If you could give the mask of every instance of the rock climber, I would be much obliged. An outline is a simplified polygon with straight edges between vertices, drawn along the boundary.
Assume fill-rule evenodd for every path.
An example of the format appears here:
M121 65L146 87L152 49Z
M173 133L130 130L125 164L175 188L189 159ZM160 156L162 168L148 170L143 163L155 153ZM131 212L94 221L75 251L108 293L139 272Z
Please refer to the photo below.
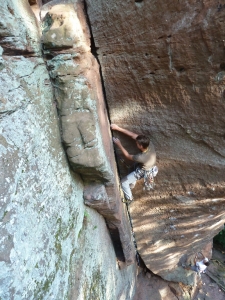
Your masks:
M191 270L196 272L200 275L201 273L205 273L206 269L209 265L210 263L208 258L203 256L203 260L199 261L197 261L198 258L196 254L194 261L194 266L186 266L185 264L181 265L187 270Z
M145 185L149 187L149 189L154 187L151 184L153 181L153 177L155 177L159 169L155 166L156 160L156 155L154 147L150 140L147 136L143 135L139 135L128 130L122 128L115 124L111 124L111 129L116 130L125 134L130 137L136 141L137 148L141 151L141 153L134 155L129 154L127 150L123 146L118 138L113 138L113 142L119 147L125 157L130 160L139 163L135 170L123 178L121 182L122 188L126 201L129 202L133 201L133 196L130 188L134 188L136 181L144 177L146 181ZM149 178L151 182L149 185Z

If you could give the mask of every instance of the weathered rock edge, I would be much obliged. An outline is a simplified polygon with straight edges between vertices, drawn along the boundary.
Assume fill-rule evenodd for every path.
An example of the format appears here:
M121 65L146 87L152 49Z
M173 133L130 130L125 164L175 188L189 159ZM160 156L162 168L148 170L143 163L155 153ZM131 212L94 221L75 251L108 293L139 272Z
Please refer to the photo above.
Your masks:
M85 16L83 1L53 1L41 7L42 29L43 27L42 38L43 52L44 54L54 90L58 111L60 117L63 143L72 170L81 175L86 185L84 193L85 204L95 209L104 217L113 241L118 260L128 265L134 263L135 256L127 217L121 202L121 193L119 186L118 178L108 121L99 72L99 66L96 60L90 51L90 35ZM100 188L104 195L103 199L98 193Z

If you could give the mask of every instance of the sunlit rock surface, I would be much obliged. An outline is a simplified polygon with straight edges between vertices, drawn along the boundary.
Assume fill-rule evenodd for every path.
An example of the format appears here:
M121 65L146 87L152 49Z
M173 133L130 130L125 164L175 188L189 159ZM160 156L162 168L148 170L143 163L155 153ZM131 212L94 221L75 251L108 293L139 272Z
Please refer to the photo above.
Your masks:
M1 246L0 251L0 299L111 299L132 299L135 292L135 266L131 265L119 271L117 260L125 260L125 267L134 261L129 225L120 202L120 195L109 128L97 62L90 52L90 35L84 10L83 2L66 0L30 0L35 17L27 1L1 0L0 39L0 123L1 202L0 219ZM168 281L180 281L189 285L198 284L196 274L181 269L181 262L193 263L194 255L201 250L205 256L211 257L212 238L222 227L224 220L224 75L225 69L223 31L225 3L216 4L212 1L187 1L166 3L162 1L87 1L86 5L94 41L91 49L97 53L101 66L111 121L134 131L150 135L156 147L158 158L159 174L156 180L156 189L151 193L144 193L142 181L134 189L135 201L130 207L139 251L149 269ZM196 289L191 287L189 293L184 285L154 280L149 283L155 285L154 295L161 299L189 297ZM135 144L120 136L124 144L135 154ZM131 169L120 162L120 175L124 175ZM116 256L112 241L120 246L121 257ZM43 29L37 26L39 18Z
M112 122L138 133L149 135L155 145L158 157L159 173L157 177L155 191L148 193L144 192L142 181L134 189L134 202L131 206L134 228L140 254L149 269L166 279L187 282L186 274L181 275L180 262L204 248L221 229L224 222L225 186L225 115L224 76L225 72L224 37L225 3L212 1L131 1L87 0L87 9L96 49L101 65L110 117ZM127 137L116 134L131 153L136 153L135 143L130 142ZM121 177L131 170L119 161Z
M42 58L41 53L39 29L36 24L36 20L27 1L14 1L1 0L0 41L0 134L0 200L0 299L8 300L37 299L55 300L70 299L131 299L134 293L135 277L134 264L120 271L110 235L104 219L99 213L85 205L83 197L84 183L81 177L69 168L67 157L61 143L60 128L60 121L58 117L54 95L53 87L46 65L46 61ZM129 232L124 231L122 244L130 239Z

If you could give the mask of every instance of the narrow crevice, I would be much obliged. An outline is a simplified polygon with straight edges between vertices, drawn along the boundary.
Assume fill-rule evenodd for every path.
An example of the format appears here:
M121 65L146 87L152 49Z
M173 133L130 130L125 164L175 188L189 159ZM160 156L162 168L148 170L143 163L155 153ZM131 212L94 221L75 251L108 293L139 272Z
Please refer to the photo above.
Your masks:
M2 42L1 46L3 49L4 50L3 55L6 56L12 56L17 57L22 56L26 58L33 57L38 57L40 56L36 53L31 51L25 50L15 49L11 49L8 47L4 46L4 45Z
M103 94L105 102L107 113L108 119L111 124L110 118L109 111L109 109L107 99L105 86L103 77L102 73L102 69L101 64L98 55L97 51L100 48L96 47L92 30L90 19L88 14L88 10L86 0L84 0L84 12L86 16L87 24L89 28L90 34L91 48L91 52L96 59L98 63L99 67L99 70L101 82Z
M92 54L96 59L98 63L99 67L99 71L101 83L103 94L105 104L109 123L111 123L108 104L107 99L105 86L104 79L103 77L101 64L99 59L98 54L99 47L96 46L92 30L91 23L88 12L88 8L86 0L84 0L84 12L86 16L86 21L89 28L90 33L91 51ZM111 224L106 219L106 222L113 244L116 256L119 262L121 262L126 264L126 258L125 258L123 246L121 242L119 230L114 226L110 226ZM134 248L136 244L136 243L131 220L129 220L131 227L131 233L133 238ZM137 245L136 248L136 256L138 264L139 266L139 254L137 251ZM117 169L119 175L118 163L117 164ZM127 207L128 214L129 216L129 210ZM102 55L105 56L105 54Z
M136 254L136 260L139 267L140 265L140 255L138 251L138 248L136 240L135 235L133 228L133 223L131 215L129 209L129 205L130 204L126 203L126 207L129 221L131 230L131 233L132 237L135 250Z
M99 48L100 47L96 47L94 38L93 34L90 20L88 12L88 8L87 5L86 0L84 0L84 12L86 16L87 25L89 29L90 33L91 48L91 52L92 54L96 59L98 63L99 67L99 71L101 82L102 89L103 93L104 100L107 113L107 115L110 125L111 123L111 122L108 103L107 99L105 86L104 79L102 73L102 69L100 61L98 57L98 55L97 51ZM117 171L120 177L120 171L118 166L118 162L116 152L114 152L115 154L116 160L117 164L116 162ZM105 56L105 54L102 55Z
M110 233L111 238L114 248L117 259L121 262L125 262L126 261L125 258L122 245L121 242L118 228L110 228L110 227L107 221L106 221L108 229Z
M107 116L108 118L110 124L111 122L109 111L109 108L107 99L106 92L103 75L102 74L102 70L100 60L99 61L97 50L98 52L99 47L96 47L92 30L90 19L88 13L88 9L87 5L86 0L84 0L84 12L86 16L87 24L90 32L91 50L92 55L95 57L98 63L99 67L99 71L101 82L102 90L107 113ZM117 168L118 174L120 174L118 166L118 161L117 163ZM102 55L105 56L105 54Z

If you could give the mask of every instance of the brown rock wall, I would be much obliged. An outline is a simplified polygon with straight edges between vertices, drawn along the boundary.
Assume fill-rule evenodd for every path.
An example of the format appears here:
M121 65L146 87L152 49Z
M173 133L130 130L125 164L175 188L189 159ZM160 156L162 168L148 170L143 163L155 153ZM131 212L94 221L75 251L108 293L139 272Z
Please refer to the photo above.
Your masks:
M159 173L156 179L156 190L152 193L143 193L142 182L136 186L134 192L135 201L131 207L132 216L134 220L134 228L140 253L148 267L154 272L166 277L167 270L175 270L183 254L190 255L204 247L220 229L224 222L225 186L225 138L225 121L224 112L225 106L224 89L225 51L224 36L225 2L203 1L107 1L103 0L91 1L87 0L87 7L96 48L101 65L111 121L135 132L149 135L154 143L158 156ZM124 136L119 135L123 143L131 152L135 153L135 145ZM120 163L120 170L122 177L130 170Z

